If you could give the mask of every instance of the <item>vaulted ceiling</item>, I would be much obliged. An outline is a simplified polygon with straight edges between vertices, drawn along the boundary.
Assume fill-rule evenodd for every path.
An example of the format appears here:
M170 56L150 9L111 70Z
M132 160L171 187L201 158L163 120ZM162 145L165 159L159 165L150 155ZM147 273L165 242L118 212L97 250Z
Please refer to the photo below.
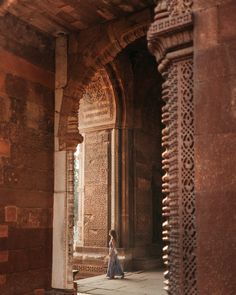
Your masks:
M86 29L100 23L113 20L144 9L153 5L156 0L0 0L0 13L4 15L5 13L9 12L19 18L47 33L51 35L56 35L61 32L77 31Z

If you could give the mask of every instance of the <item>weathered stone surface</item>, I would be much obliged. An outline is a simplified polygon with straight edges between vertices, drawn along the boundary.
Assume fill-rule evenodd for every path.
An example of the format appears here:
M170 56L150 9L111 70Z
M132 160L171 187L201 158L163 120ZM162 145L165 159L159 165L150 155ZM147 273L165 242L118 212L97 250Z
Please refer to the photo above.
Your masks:
M45 289L35 289L34 291L34 295L45 295Z
M17 207L15 206L9 206L5 207L5 221L8 222L16 222L17 220Z
M1 9L0 13L4 14L6 10L43 31L47 32L47 33L56 35L61 32L65 32L79 30L87 28L96 24L116 19L116 18L123 17L130 13L134 13L154 4L154 0L149 0L144 3L143 1L128 2L123 0L118 2L115 1L109 2L98 0L95 6L92 0L84 1L80 3L70 0L60 0L59 2L42 0L40 3L33 3L28 0L22 5L21 3L10 3Z
M20 57L28 61L34 65L38 66L49 71L54 72L54 55L55 41L51 38L36 30L24 22L14 16L10 14L5 15L0 17L0 47L11 53L16 56ZM8 33L11 32L11 34Z
M236 205L234 196L236 192L235 166L236 162L235 147L236 130L235 101L235 66L236 61L235 54L235 32L234 28L236 7L234 1L202 1L198 0L195 7L197 20L195 36L195 49L196 55L195 72L196 82L195 86L196 118L195 138L196 142L196 161L197 219L197 255L198 267L197 278L199 294L234 294L236 290L235 280L233 275L236 270L234 255L236 247L236 238L232 234L235 230L234 222ZM201 29L204 23L210 28L211 36L205 36ZM208 14L211 19L211 26L207 19Z
M0 238L7 238L8 236L8 225L0 225Z
M108 221L110 192L109 186L110 176L110 162L109 164L110 151L109 144L110 140L109 131L105 131L101 131L91 132L85 135L85 140L86 144L85 149L85 165L84 176L85 181L84 186L85 186L84 221L84 246L92 246L105 247L107 246L109 226ZM95 202L97 206L94 206Z
M54 76L54 41L12 16L0 17L0 101L1 105L0 110L0 239L0 271L3 275L1 281L1 295L32 294L34 289L49 289L51 266L52 227L53 157L53 144Z
M26 271L10 274L7 275L6 283L3 285L1 289L2 295L6 295L25 294L32 292L36 289L40 289L41 287L39 286L45 286L45 290L50 288L50 271L47 269L40 269L38 270L32 270Z
M6 275L0 275L0 285L4 285L6 282Z
M155 62L149 54L141 47L139 52L132 59L132 50L136 50L134 46L129 49L133 67L134 77L134 144L135 156L134 160L135 164L135 202L136 206L135 211L135 246L146 245L151 244L153 241L160 242L161 233L160 221L158 224L156 220L161 220L161 213L159 209L159 216L156 208L161 204L162 196L160 187L161 179L161 174L159 178L155 178L156 171L161 170L161 126L160 111L161 107L160 90L162 78L157 73ZM147 79L143 79L143 70L146 74ZM152 207L155 208L152 212Z
M0 139L0 156L2 156L9 157L10 153L10 146L9 142L3 139Z
M0 263L8 262L9 252L7 251L0 251Z

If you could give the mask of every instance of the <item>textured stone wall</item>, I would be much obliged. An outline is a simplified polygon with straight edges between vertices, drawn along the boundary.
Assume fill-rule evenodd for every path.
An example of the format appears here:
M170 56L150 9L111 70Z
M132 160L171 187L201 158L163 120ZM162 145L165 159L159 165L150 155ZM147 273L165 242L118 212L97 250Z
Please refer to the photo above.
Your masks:
M198 294L203 295L217 295L226 294L231 295L236 294L236 286L235 282L236 264L235 256L236 246L235 226L236 198L236 111L236 20L236 4L234 0L209 1L195 0L195 7L195 95L195 107L196 123L195 130L196 152L196 179L197 233L197 272Z
M143 44L142 49L130 55L134 76L134 156L135 182L134 186L135 198L135 246L144 246L161 240L161 226L162 222L161 213L161 202L162 200L161 187L161 106L162 102L160 97L161 95L161 87L162 79L158 73L156 67L156 63L154 59L146 50Z
M1 295L44 294L43 290L50 287L51 267L52 223L53 179L53 120L54 98L53 90L54 86L54 44L51 40L27 25L9 15L0 18L0 162L0 290Z
M84 196L84 246L99 247L107 247L110 217L109 219L110 213L109 209L110 205L110 160L111 154L110 145L111 135L109 129L87 133L85 137L85 156L84 177L85 181L84 185L85 189Z

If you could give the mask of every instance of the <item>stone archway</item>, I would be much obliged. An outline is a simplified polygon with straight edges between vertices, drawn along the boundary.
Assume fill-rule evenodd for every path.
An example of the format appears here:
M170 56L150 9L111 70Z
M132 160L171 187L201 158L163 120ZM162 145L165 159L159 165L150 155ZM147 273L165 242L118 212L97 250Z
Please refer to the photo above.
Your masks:
M79 121L80 130L84 138L81 159L83 164L80 190L81 194L80 207L80 231L84 231L75 253L74 262L75 268L79 270L78 279L103 273L107 265L103 263L107 252L107 234L109 226L116 229L119 233L119 253L122 253L126 270L148 268L149 261L153 267L160 266L161 241L159 237L161 220L160 213L155 221L153 215L157 216L157 212L152 213L152 206L155 201L160 208L161 196L161 126L160 122L161 98L161 76L157 74L155 59L148 53L146 40L141 38L124 49L105 69L98 71L87 87L84 95L80 102ZM119 114L116 119L110 115L115 110L109 100L116 101L116 113ZM158 237L153 238L153 229L158 230ZM143 79L145 70L147 79Z
M73 181L73 169L74 159L73 154L77 146L83 139L78 130L78 116L79 102L84 93L86 87L91 79L97 71L105 66L114 59L119 52L130 43L141 37L145 36L151 21L151 13L148 9L118 21L108 24L101 25L97 30L85 31L79 35L70 35L69 37L62 35L57 38L56 61L56 85L55 134L55 183L54 206L54 217L53 268L52 287L62 289L71 289L73 285L72 271L73 235L73 192L74 188ZM60 200L61 188L59 184L63 176L65 180L63 187L63 196ZM59 210L61 213L60 219L58 214Z
M78 164L79 168L79 191L77 195L75 191L75 199L78 198L78 209L78 224L77 222L79 238L75 246L74 257L74 267L79 271L77 279L93 275L97 275L103 273L106 265L104 258L107 254L108 232L111 227L117 229L119 214L119 208L116 197L117 186L116 177L116 163L119 156L116 151L116 147L118 139L118 134L117 115L119 106L116 99L114 89L107 72L104 68L97 72L88 85L80 102L79 117L79 121L80 131L84 139L79 147L81 152Z

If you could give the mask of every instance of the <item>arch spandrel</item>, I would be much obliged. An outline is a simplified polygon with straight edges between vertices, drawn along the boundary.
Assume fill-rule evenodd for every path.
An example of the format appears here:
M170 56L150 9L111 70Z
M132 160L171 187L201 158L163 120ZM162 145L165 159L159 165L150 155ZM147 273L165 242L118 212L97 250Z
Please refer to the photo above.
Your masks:
M116 122L116 109L115 96L111 82L105 69L100 69L96 74L86 88L81 100L80 99L79 117L79 121L80 131L82 132L89 129L97 129L106 126L114 129Z

